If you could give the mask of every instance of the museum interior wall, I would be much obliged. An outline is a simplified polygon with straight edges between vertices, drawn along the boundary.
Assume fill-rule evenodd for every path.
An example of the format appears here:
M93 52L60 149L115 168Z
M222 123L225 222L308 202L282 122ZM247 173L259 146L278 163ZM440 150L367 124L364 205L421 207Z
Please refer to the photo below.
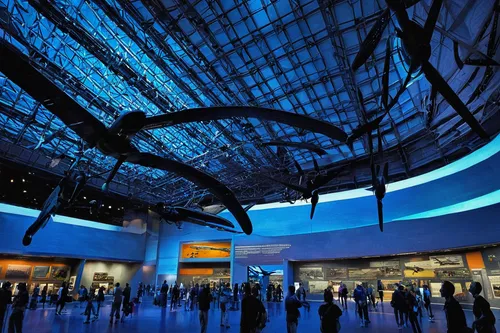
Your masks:
M91 286L97 289L103 285L106 289L112 289L113 285L118 282L123 286L128 282L132 288L132 292L136 291L139 282L143 282L143 274L142 263L123 263L115 262L93 261L86 261L84 266L80 284L87 286Z
M22 246L22 239L26 230L37 217L1 212L0 213L0 253L14 254L54 256L68 258L144 261L146 234L131 233L121 229L113 230L105 230L96 228L65 223L50 223L33 238L32 244L28 247Z

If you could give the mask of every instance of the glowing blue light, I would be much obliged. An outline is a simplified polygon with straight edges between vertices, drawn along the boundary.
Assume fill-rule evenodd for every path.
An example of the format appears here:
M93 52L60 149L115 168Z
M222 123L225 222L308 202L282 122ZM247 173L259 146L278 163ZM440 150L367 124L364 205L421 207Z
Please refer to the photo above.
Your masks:
M121 227L107 224L86 220L79 219L61 215L57 215L52 218L54 223L61 223L79 226L102 230L113 231L121 231L124 229ZM36 210L22 207L5 204L0 203L0 212L8 214L20 215L30 217L37 218L40 212L39 210Z
M467 169L483 161L500 152L500 136L497 136L488 144L455 162L449 164L443 167L421 175L393 183L388 184L387 192L393 192L420 185L446 177ZM374 195L365 189L357 189L353 190L340 192L321 195L321 203L359 198ZM273 203L256 205L249 210L259 210L290 207L289 203L278 203ZM309 205L304 201L297 201L294 206Z
M429 218L468 211L481 208L492 205L500 203L500 190L495 191L479 197L455 204L419 213L406 216L400 218L394 219L391 221L407 220L420 219L425 218Z

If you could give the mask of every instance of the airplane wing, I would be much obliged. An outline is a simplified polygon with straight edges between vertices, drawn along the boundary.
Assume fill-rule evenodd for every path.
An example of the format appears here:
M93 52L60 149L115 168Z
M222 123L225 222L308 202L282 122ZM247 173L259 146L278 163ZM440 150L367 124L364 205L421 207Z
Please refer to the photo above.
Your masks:
M35 68L36 64L31 61L27 57L4 40L0 40L0 71L37 101L44 105L48 110L59 118L64 123L73 130L93 148L99 139L108 133L105 125L92 115Z
M126 162L129 162L147 167L151 167L175 173L199 186L207 189L220 200L225 207L231 212L238 222L243 231L247 234L251 234L253 229L250 219L232 191L216 179L204 172L196 169L184 163L164 158L148 153L135 152L127 154Z
M181 207L174 207L174 209L178 211L182 214L184 214L188 216L188 218L192 218L203 221L205 222L223 226L234 228L234 224L228 220L219 216L203 212L197 211L192 209Z
M327 184L331 181L336 177L337 177L340 172L337 170L328 170L326 174L327 175L322 175L319 177L317 177L317 179L313 184L314 188L318 189L323 186Z
M263 146L281 146L290 147L307 150L311 151L319 155L320 156L328 154L325 150L320 147L310 143L304 142L290 142L278 140L273 141L263 142L260 144Z
M216 107L194 108L146 118L145 125L143 129L147 130L162 127L172 126L178 124L231 118L238 117L255 118L265 120L274 121L325 135L336 141L345 142L347 138L347 134L341 129L327 122L304 115L283 111L273 109L248 106L223 106L221 107Z
M215 224L208 223L202 220L199 220L194 218L190 218L183 222L185 222L194 224L207 227L214 229L218 231L228 232L232 233L241 234L242 232L222 226L218 225L213 225ZM196 249L194 250L198 250L200 249Z

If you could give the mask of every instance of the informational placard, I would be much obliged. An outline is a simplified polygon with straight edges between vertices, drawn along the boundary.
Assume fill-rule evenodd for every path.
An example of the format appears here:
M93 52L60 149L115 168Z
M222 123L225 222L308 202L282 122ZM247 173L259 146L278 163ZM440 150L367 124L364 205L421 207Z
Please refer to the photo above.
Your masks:
M490 276L489 279L492 287L494 298L500 298L500 276Z
M292 244L262 244L258 245L235 245L235 259L243 259L248 258L252 256L270 256L270 257L279 255L282 251L290 248Z

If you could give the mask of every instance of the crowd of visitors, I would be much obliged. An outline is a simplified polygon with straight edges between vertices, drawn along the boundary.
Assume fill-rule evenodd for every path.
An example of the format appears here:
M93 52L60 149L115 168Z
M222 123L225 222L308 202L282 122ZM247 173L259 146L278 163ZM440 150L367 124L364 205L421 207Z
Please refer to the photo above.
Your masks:
M78 291L78 307L84 308L85 324L98 319L100 310L104 302L106 293L112 293L111 302L110 323L116 323L134 312L134 303L141 303L143 295L154 295L154 304L166 309L169 298L171 311L181 306L181 300L184 300L184 311L198 311L201 333L206 333L209 320L209 311L212 305L221 308L220 327L230 328L229 322L230 310L239 310L241 302L240 333L259 333L269 321L262 297L264 292L266 301L281 301L281 286L269 286L263 291L259 284L242 283L232 286L228 283L183 286L174 282L170 287L165 280L158 290L153 286L140 283L137 289L137 297L131 300L131 287L127 282L124 288L117 282L111 291L101 285L97 290L91 286L89 291L83 284ZM324 302L318 309L321 333L336 333L340 331L340 318L344 311L348 311L348 295L353 299L361 327L367 327L370 322L368 310L378 311L378 303L375 299L373 285L358 285L350 294L347 286L341 282L338 291L338 306L334 301L333 288L325 289L323 296ZM481 296L482 286L479 282L471 283L469 291L474 300L473 308L474 320L469 329L464 312L459 302L454 298L455 286L450 281L443 281L440 293L445 300L444 309L448 333L495 333L495 317L488 302ZM406 285L397 283L389 304L393 307L396 324L399 329L410 327L414 333L422 333L421 322L425 311L430 322L434 321L429 287L424 284L422 290L415 285ZM22 332L23 319L26 309L36 310L38 302L44 307L48 296L46 285L40 290L40 285L35 285L31 293L31 300L25 283L18 283L13 297L11 283L5 282L0 289L0 333L7 322L9 332ZM300 284L296 291L294 286L288 286L288 292L284 300L287 333L296 333L299 326L300 308L308 311L310 307L304 286ZM61 315L70 297L68 286L64 281L57 292L56 315ZM384 286L377 285L380 301L383 302ZM7 306L11 305L10 317L6 318Z

